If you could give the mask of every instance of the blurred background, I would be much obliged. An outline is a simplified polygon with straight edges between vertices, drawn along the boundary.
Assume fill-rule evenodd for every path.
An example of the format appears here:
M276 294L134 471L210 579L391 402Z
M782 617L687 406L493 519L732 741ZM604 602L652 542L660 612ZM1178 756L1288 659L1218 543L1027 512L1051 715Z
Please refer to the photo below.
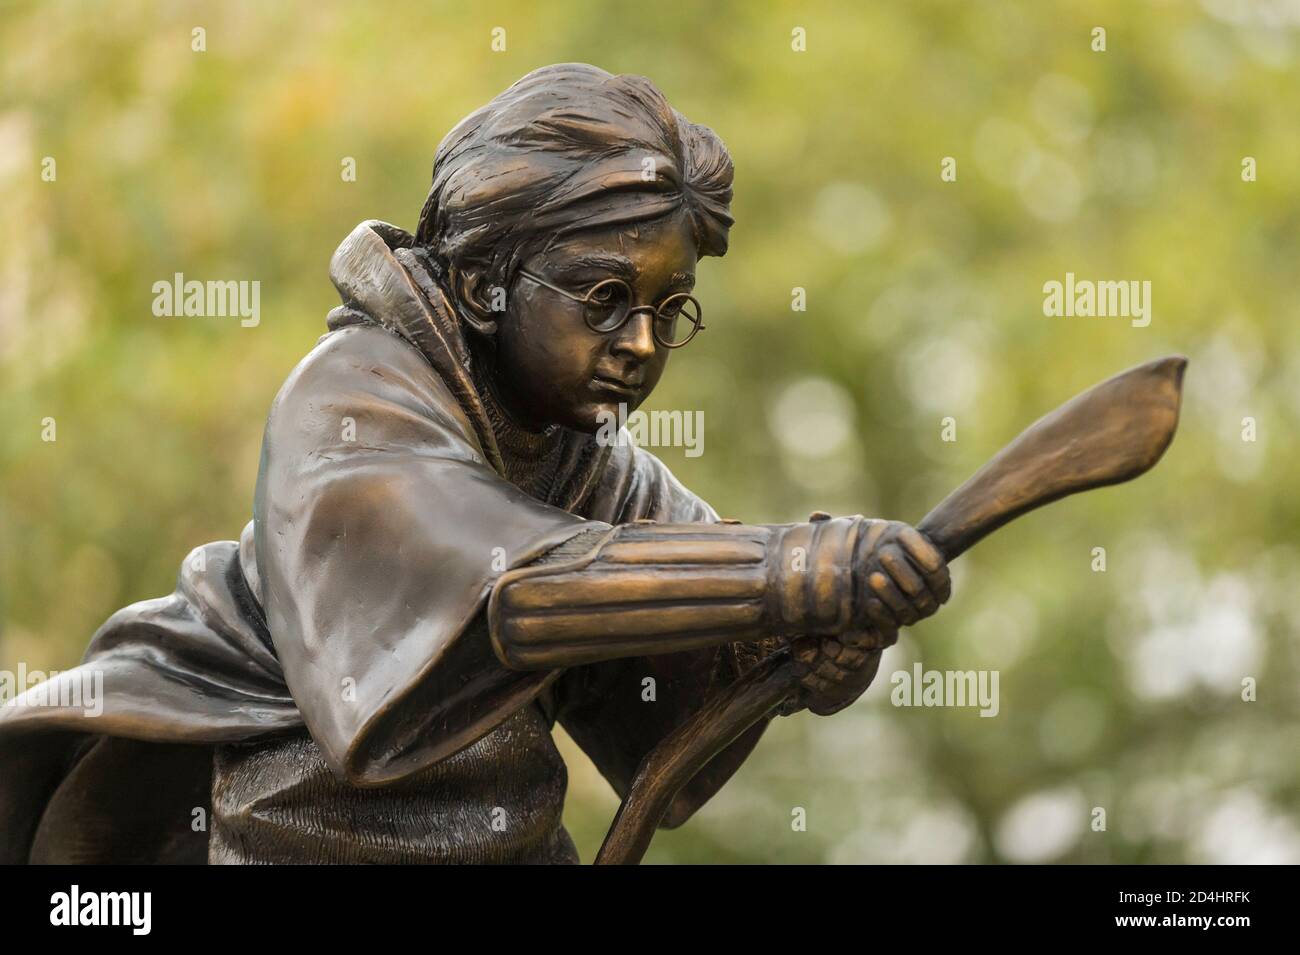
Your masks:
M678 476L726 515L756 522L801 520L813 509L915 520L1032 420L1103 377L1172 351L1191 357L1180 435L1147 478L1058 503L1000 532L955 566L956 594L942 613L902 636L866 697L838 716L780 719L732 783L687 826L656 839L649 862L1300 862L1300 448L1300 309L1297 286L1300 216L1300 5L1276 2L786 4L695 3L119 3L4 2L0 12L0 519L0 669L71 667L97 626L121 605L170 592L180 560L199 542L235 538L249 517L264 414L286 375L325 330L330 253L358 221L374 217L414 228L439 140L457 121L537 65L576 60L651 77L681 113L718 131L737 165L731 252L700 267L709 331L674 358L649 408L704 410L705 453L657 452ZM891 706L891 672L924 668L999 671L1001 712ZM1045 317L1042 285L1066 276L1152 282L1152 320ZM154 317L152 284L185 277L261 281L261 320ZM571 779L566 821L589 862L617 805L610 788L563 738ZM956 159L957 181L940 180L943 157ZM1257 182L1242 181L1244 157L1257 160ZM806 290L806 312L791 309L794 288ZM957 441L942 441L943 419L954 418Z

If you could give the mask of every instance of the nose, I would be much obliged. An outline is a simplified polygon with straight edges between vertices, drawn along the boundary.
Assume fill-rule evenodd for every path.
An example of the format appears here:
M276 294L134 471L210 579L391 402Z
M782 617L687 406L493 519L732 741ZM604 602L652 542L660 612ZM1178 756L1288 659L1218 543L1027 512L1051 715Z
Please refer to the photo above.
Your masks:
M628 321L618 330L610 351L635 359L638 363L648 361L655 355L656 343L653 334L653 315L648 311L639 311L629 316Z

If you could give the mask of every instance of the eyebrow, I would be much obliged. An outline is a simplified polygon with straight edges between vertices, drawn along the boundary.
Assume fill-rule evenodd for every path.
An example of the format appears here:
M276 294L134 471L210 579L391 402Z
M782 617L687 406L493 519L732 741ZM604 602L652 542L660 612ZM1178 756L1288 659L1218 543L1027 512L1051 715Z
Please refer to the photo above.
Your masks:
M567 276L580 272L591 270L607 271L630 282L636 277L637 271L632 261L621 254L609 252L592 252L580 254L565 262L559 263L551 267L550 271L558 277ZM669 278L667 288L674 290L691 290L695 283L695 275L690 272L676 271Z
M694 287L695 279L695 274L681 271L673 273L670 277L668 284L668 288L689 290Z
M551 268L555 274L565 275L585 270L596 269L606 270L628 279L635 278L636 270L631 260L621 254L606 252L592 252L578 255L566 262L560 263Z

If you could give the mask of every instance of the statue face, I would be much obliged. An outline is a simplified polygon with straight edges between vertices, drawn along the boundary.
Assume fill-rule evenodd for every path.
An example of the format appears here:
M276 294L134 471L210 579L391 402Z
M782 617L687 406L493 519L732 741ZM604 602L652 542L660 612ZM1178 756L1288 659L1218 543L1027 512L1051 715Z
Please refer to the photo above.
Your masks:
M561 293L557 288L581 298L596 284L612 277L622 278L633 290L633 306L655 306L672 294L692 290L698 253L688 218L682 211L654 220L579 232L560 240L523 263L523 268L555 290L520 274L509 291L506 314L498 324L494 380L495 393L515 422L536 430L555 424L592 434L602 425L602 412L617 415L621 403L629 414L640 405L658 383L671 351L657 342L652 331L653 316L647 311L633 313L619 330L599 333L588 326L592 308Z

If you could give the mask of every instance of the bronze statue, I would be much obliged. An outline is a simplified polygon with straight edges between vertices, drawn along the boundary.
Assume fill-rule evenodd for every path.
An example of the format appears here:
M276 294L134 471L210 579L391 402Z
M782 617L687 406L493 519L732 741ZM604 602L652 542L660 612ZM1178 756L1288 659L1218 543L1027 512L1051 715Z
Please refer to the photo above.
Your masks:
M678 826L729 779L777 713L837 713L865 691L899 629L934 613L951 593L946 562L1001 522L1066 493L1134 476L1154 463L1174 432L1181 359L1145 366L1040 424L921 525L818 514L805 523L772 526L723 521L646 450L596 437L602 419L646 400L674 349L703 340L704 306L692 294L698 259L727 251L733 163L716 134L681 117L648 80L572 63L537 69L460 123L438 147L431 190L414 234L378 221L362 222L336 251L330 271L343 303L328 315L328 332L288 378L268 415L253 514L240 539L202 545L183 562L174 594L121 609L96 632L82 667L104 674L104 713L91 722L73 706L9 706L0 712L0 861L285 863L296 862L577 862L560 820L567 775L549 734L559 721L626 801L599 861L637 861L656 825Z

